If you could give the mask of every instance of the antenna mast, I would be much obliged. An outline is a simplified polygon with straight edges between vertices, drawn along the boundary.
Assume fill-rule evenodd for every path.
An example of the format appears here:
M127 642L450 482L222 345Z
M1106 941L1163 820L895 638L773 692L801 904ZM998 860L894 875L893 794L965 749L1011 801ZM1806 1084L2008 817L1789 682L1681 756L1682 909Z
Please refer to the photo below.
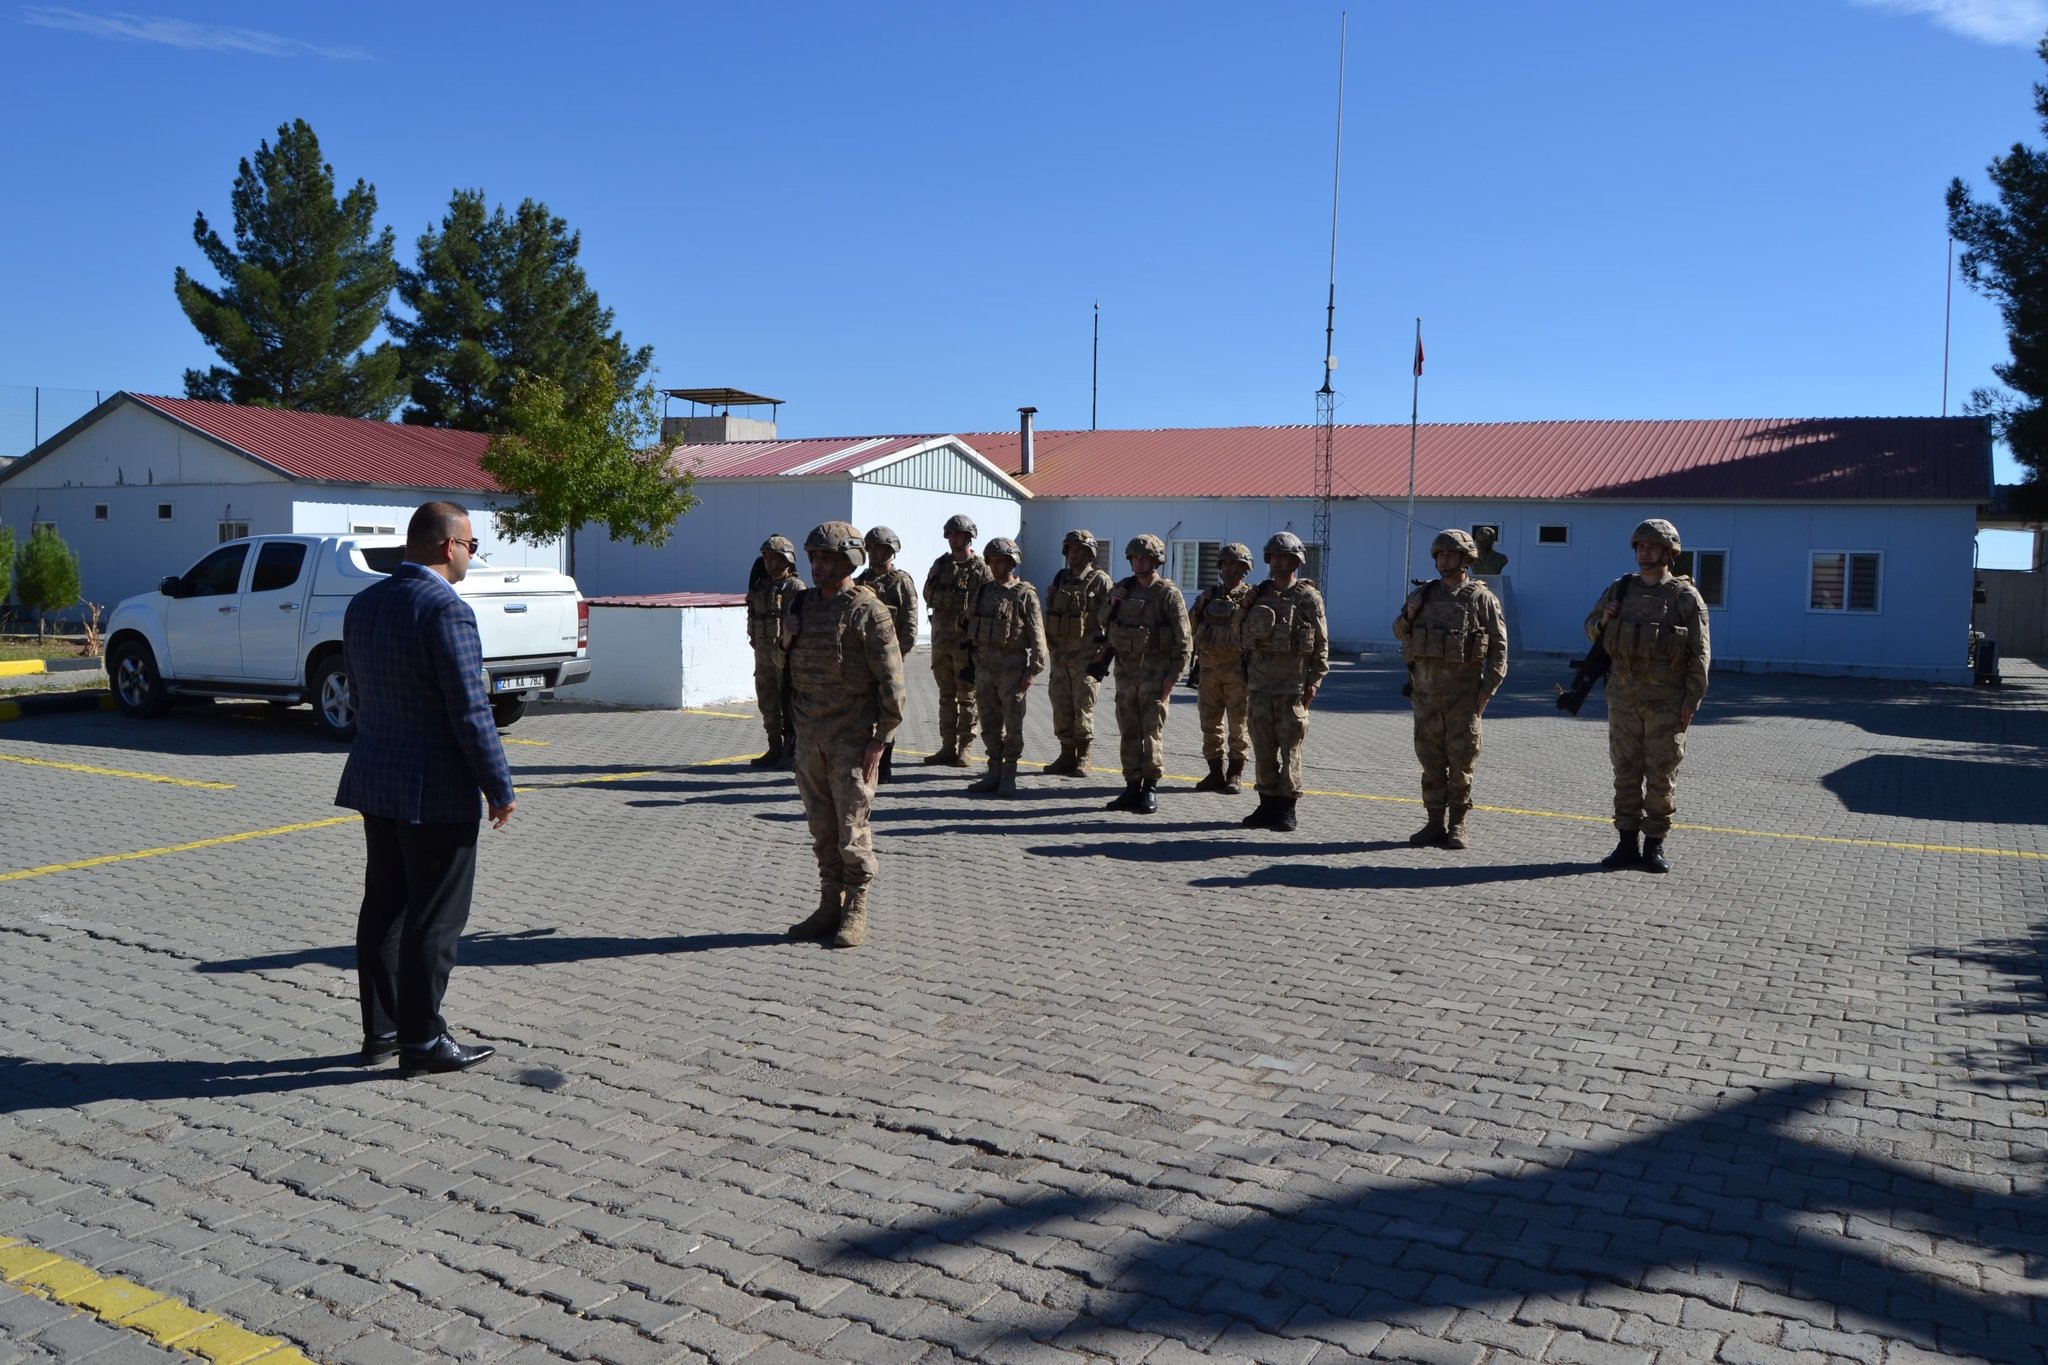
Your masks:
M1328 298L1326 310L1326 341L1322 383L1316 394L1319 444L1315 469L1312 549L1319 561L1313 572L1327 591L1331 548L1331 522L1334 493L1334 441L1335 409L1338 397L1331 384L1337 361L1333 354L1336 262L1338 231L1338 192L1341 181L1341 141L1345 55L1349 12L1340 14L1340 45L1335 150L1333 172L1331 241Z

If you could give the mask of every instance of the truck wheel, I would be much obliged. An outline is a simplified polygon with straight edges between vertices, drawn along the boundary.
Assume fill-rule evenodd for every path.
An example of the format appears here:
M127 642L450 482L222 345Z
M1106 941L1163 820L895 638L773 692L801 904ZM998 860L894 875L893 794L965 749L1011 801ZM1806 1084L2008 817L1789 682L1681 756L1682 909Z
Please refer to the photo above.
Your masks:
M342 655L330 653L315 668L310 681L312 698L316 720L323 734L334 741L346 743L352 740L356 730L356 717L352 691Z
M495 723L498 729L508 728L522 718L527 708L527 699L519 696L507 696L493 699L491 705Z
M143 642L131 639L116 646L110 653L107 664L110 689L120 710L131 717L147 719L161 715L169 706L170 699L149 646Z

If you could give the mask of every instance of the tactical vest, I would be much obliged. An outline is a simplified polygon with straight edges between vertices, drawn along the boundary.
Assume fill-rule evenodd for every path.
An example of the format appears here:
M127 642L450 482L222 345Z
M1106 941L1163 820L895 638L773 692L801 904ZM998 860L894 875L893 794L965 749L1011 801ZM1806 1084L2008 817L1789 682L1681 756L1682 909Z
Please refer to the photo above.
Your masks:
M1253 592L1249 584L1241 584L1235 589L1226 591L1219 586L1208 591L1193 623L1195 649L1206 657L1235 657L1243 651L1238 632L1239 618L1244 604Z
M967 617L966 638L980 648L1011 651L1029 648L1031 637L1022 595L1034 593L1034 589L1022 580L1013 578L1008 584L987 583L975 591L972 610Z
M806 589L792 606L798 634L787 655L792 687L799 692L818 694L860 694L875 687L856 610L862 603L880 604L871 590L857 584L829 599Z
M1437 582L1422 588L1423 604L1411 623L1404 649L1405 658L1412 662L1427 660L1476 665L1485 658L1487 645L1486 634L1471 604L1477 594L1471 591L1454 591Z
M1259 656L1310 656L1318 652L1318 637L1313 612L1309 610L1306 595L1296 593L1295 589L1273 590L1261 584L1242 609L1239 641L1242 649Z
M1603 629L1601 640L1612 659L1636 672L1681 672L1690 655L1692 629L1683 623L1681 604L1685 594L1646 589L1641 583L1632 583L1621 598L1618 616Z
M1106 595L1109 581L1106 573L1092 568L1077 577L1063 568L1057 575L1047 595L1044 629L1050 646L1071 645L1086 641L1091 634L1090 598Z
M783 617L796 594L803 590L803 583L794 575L786 575L763 582L747 593L747 624L749 643L758 648L779 644Z
M967 614L970 598L975 589L989 580L989 573L983 560L971 555L963 561L955 561L949 556L941 557L928 579L927 606L931 612L936 634L946 638L955 638L960 618Z
M1147 589L1131 583L1122 602L1112 606L1106 630L1108 645L1115 650L1120 660L1136 665L1152 648L1167 617L1164 595L1170 588L1163 578Z

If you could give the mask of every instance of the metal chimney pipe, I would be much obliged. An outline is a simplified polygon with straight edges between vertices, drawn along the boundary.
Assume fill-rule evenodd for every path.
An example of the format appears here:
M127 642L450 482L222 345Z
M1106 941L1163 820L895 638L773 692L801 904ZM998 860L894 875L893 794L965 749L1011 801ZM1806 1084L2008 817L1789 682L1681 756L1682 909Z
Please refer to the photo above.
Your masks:
M1019 407L1020 473L1027 476L1035 473L1034 418L1037 408L1030 406Z

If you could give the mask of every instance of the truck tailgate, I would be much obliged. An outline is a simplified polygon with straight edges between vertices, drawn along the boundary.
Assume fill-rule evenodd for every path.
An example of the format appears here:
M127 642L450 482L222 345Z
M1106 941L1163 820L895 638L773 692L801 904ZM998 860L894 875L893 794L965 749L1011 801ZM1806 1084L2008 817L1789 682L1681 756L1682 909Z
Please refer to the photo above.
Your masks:
M457 589L475 610L484 660L576 655L577 649L579 596L572 579L555 571L531 569L494 569L475 566Z

